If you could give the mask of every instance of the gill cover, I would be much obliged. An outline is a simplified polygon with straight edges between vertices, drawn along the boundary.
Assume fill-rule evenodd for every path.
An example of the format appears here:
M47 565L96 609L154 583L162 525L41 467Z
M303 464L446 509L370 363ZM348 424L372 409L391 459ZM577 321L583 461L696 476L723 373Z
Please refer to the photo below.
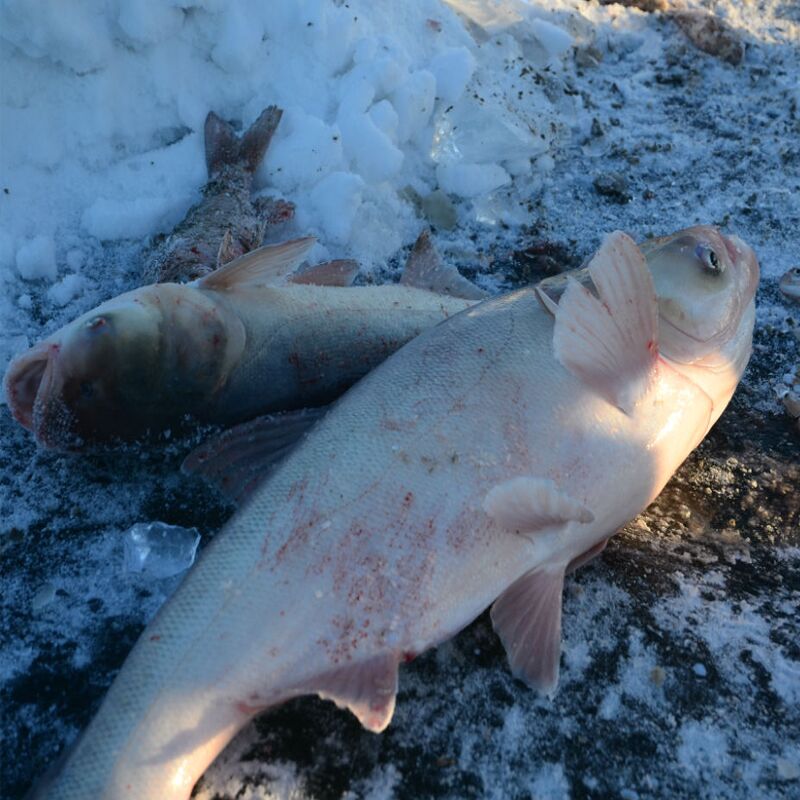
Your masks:
M645 241L640 247L646 257L658 299L660 326L660 347L663 354L679 363L691 364L718 350L734 336L747 305L752 300L758 280L758 265L752 250L737 238L723 236L715 227L697 225L670 236Z

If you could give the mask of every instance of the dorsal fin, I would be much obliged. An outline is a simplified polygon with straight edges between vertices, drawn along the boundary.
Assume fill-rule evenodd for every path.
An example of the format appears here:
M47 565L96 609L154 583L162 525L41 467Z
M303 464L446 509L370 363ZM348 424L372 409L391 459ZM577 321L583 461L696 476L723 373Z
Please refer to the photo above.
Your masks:
M485 299L487 294L461 275L455 267L443 263L431 239L429 229L420 234L408 258L399 283L444 295L475 300Z
M599 299L571 277L555 312L554 349L557 360L589 387L627 414L631 414L636 404L652 385L658 360L658 306L652 279L641 251L627 234L617 231L608 236L588 266L588 273L598 292Z
M359 265L357 261L349 259L340 259L322 263L302 269L289 277L289 282L296 284L309 284L323 286L347 287L351 285L359 271Z
M225 290L244 287L273 285L283 282L298 266L316 241L315 237L305 237L278 244L266 245L243 255L214 271L200 280L197 284L204 289Z
M327 406L263 416L231 428L212 438L191 452L182 463L181 470L186 474L197 475L213 486L231 502L241 504L266 476L297 444L303 436L327 411Z

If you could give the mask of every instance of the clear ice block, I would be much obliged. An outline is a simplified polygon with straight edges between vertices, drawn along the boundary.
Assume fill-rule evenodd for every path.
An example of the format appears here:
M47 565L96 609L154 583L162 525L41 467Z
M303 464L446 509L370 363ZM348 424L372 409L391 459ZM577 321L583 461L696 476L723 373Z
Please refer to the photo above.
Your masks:
M178 574L189 568L194 561L200 540L199 532L194 528L189 529L156 521L147 523L135 523L124 535L124 568L127 573L141 573L154 578L167 578Z

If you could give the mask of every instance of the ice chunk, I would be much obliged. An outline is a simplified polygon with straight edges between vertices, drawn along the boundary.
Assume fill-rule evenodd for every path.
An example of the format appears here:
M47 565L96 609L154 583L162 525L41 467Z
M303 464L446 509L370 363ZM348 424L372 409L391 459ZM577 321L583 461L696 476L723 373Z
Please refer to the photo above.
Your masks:
M342 153L341 132L336 125L328 125L319 117L308 114L299 107L294 107L285 111L275 138L258 173L259 183L286 192L317 182L327 174L342 167Z
M57 275L57 269L55 253L55 245L52 238L48 236L40 235L26 241L18 250L16 256L16 263L17 271L24 280L38 280L42 279L53 281Z
M15 260L15 253L14 238L7 232L0 229L0 271L7 270L13 267Z
M99 197L83 213L81 222L84 229L91 235L103 241L110 241L124 239L138 239L160 230L168 230L179 221L185 209L176 212L175 203L166 197L140 197L121 200Z
M67 275L60 281L49 288L46 294L49 299L57 306L62 307L66 305L83 290L86 282L83 277L74 273Z
M401 143L407 141L417 134L429 121L434 107L436 91L436 80L433 74L427 70L419 70L411 74L393 93L391 100L399 118L398 139Z
M399 122L399 118L394 108L388 100L382 100L371 107L369 111L370 117L375 125L388 136L393 139L396 138Z
M400 170L403 160L403 153L393 145L386 133L379 128L368 114L340 114L338 122L342 133L345 152L355 163L358 173L369 183L377 183L387 180Z
M351 173L338 171L329 175L317 184L311 194L311 202L319 216L321 225L327 236L336 243L344 244L348 241L356 213L361 205L364 182L360 177Z
M431 155L436 162L453 162L461 160L472 163L499 162L510 161L517 162L521 159L535 158L548 150L548 144L544 139L538 138L515 121L500 106L481 106L473 102L461 104L451 112L441 114L436 122Z
M445 163L437 166L437 177L440 186L445 192L467 198L477 197L509 183L511 179L508 173L498 164Z
M476 65L475 59L471 52L465 47L456 47L447 49L435 56L430 65L430 70L436 78L436 92L439 98L446 103L454 103L463 94L464 90L472 75Z
M217 43L210 54L212 58L222 69L231 74L244 73L251 69L257 56L262 43L263 28L258 24L259 20L253 15L246 15L244 11L234 4L221 16L221 35L217 35Z
M176 575L190 567L194 561L200 538L198 531L194 528L189 529L160 522L136 523L124 535L124 570L129 573L141 573L154 578L165 578Z
M120 5L118 21L120 27L129 38L135 42L146 44L153 44L175 35L180 29L184 20L184 12L179 8L164 4L158 0L128 0Z
M561 27L542 19L533 19L530 24L533 33L540 44L551 58L556 58L560 56L570 48L574 41L573 37Z

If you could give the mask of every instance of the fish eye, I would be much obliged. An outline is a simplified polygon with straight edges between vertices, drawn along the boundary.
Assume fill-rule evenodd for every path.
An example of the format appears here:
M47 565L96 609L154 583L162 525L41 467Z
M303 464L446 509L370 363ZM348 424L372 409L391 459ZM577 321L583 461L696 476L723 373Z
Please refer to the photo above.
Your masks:
M695 246L695 254L705 271L714 274L718 274L722 273L724 268L722 263L714 250L708 244L702 243Z

